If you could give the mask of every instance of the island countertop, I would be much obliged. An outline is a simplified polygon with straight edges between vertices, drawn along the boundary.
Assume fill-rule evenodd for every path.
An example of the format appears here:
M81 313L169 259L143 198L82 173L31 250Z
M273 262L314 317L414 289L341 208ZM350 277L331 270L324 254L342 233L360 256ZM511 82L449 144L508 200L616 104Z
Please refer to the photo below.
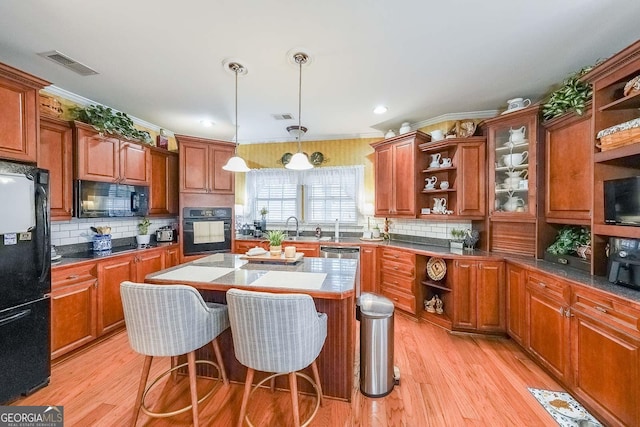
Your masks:
M144 282L160 284L176 283L189 284L203 290L217 290L224 291L233 287L256 291L279 292L299 292L325 299L342 299L354 296L358 265L358 261L353 259L305 258L294 264L283 264L250 262L241 255L222 253L212 255L184 264L147 275Z

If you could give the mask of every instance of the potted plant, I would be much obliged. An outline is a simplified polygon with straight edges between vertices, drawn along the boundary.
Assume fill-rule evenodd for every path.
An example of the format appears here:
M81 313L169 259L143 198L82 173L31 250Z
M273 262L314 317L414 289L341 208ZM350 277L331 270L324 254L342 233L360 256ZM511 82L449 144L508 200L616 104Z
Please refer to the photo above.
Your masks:
M589 271L590 265L586 258L590 252L591 238L589 229L585 227L575 226L564 226L558 232L555 242L548 247L545 252L544 259L550 261L582 269Z
M149 228L151 224L150 220L146 216L137 224L138 230L138 235L136 235L136 239L138 246L147 245L150 243L150 235L148 234Z
M266 216L268 213L268 212L267 208L263 206L260 211L261 219L261 228L263 231L266 230Z
M269 242L270 246L270 252L271 256L280 256L282 249L282 243L285 238L285 233L281 230L271 230L267 232L267 238Z
M591 99L593 91L591 85L588 83L581 81L581 77L593 69L594 66L587 66L574 73L564 80L562 86L551 93L543 104L542 113L544 120L550 120L563 114L569 111L575 111L577 115L582 115L586 109L586 105Z
M100 133L116 134L125 138L134 140L141 141L147 144L152 144L152 139L149 132L136 129L134 123L130 117L126 114L121 112L117 112L108 107L100 105L90 105L86 107L74 107L70 109L73 119L92 125Z
M465 230L453 228L450 232L452 238L450 241L450 248L453 249L463 249L463 242L465 235Z

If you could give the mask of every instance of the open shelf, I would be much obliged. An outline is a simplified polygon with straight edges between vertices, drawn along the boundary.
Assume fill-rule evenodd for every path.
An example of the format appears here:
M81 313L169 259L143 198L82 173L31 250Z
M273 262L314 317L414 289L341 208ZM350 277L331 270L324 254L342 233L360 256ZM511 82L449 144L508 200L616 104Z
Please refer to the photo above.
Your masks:
M450 292L453 290L444 284L438 282L428 281L422 281L421 283L424 285L439 289L445 291Z
M474 216L466 215L462 216L451 214L450 215L446 214L421 214L416 218L421 219L439 221L450 221L473 220L484 220L486 216Z
M607 224L594 224L591 231L595 234L614 237L631 238L640 239L640 227L634 226L613 225Z
M640 92L622 98L600 107L599 111L621 110L630 109L635 109L640 108Z
M630 166L637 165L639 164L638 160L638 156L640 156L640 140L638 142L621 147L595 153L594 156L594 161L597 163L612 163L624 166L631 162Z
M436 188L432 189L424 189L423 188L422 193L428 194L439 193L443 193L456 192L456 189L452 188L444 189L439 189Z
M452 321L446 313L441 314L433 313L428 312L424 310L420 311L420 316L422 319L450 330L452 329Z
M421 171L424 173L429 173L442 172L447 171L456 170L456 167L452 166L448 167L444 167L432 168L428 168Z

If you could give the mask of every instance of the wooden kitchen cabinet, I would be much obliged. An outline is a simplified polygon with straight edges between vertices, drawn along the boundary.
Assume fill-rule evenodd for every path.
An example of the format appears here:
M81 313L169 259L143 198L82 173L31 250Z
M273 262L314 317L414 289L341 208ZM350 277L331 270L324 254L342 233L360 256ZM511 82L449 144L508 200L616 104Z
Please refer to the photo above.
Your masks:
M579 287L575 287L572 299L571 338L571 361L573 373L573 383L572 390L583 402L587 407L595 408L605 425L640 425L640 407L637 402L640 394L640 306L600 292Z
M395 307L410 313L416 314L416 294L415 289L416 283L416 255L412 253L385 247L379 249L378 254L379 254L378 265L380 265L380 282L378 290L382 295L392 300Z
M102 335L118 328L124 325L124 316L120 292L120 284L124 281L134 280L136 277L135 255L123 255L114 258L98 262L97 270L98 274L98 335Z
M39 96L38 91L51 83L1 63L0 65L0 158L37 163L37 147L39 131Z
M269 251L269 245L268 241L264 240L235 240L233 248L233 253L240 254L244 254L251 249L257 246Z
M570 384L570 359L569 355L570 331L570 286L563 281L541 273L528 271L525 292L526 321L527 327L526 348L536 360L550 371L560 381L565 384Z
M180 193L205 193L228 194L234 194L234 177L233 173L222 169L229 158L233 156L235 144L229 142L205 139L182 135L175 135L179 146L180 169Z
M375 246L362 245L360 248L360 292L363 293L368 292L377 293L377 270L376 266L377 250Z
M178 168L178 154L155 148L150 148L151 172L151 180L149 204L149 216L179 215Z
M506 295L504 283L504 261L476 261L460 259L453 262L454 269L453 294L453 321L452 325L454 329L482 332L506 332L506 322L505 305Z
M420 218L435 220L441 219L449 220L458 218L462 219L483 220L486 214L486 171L486 137L470 137L448 139L441 141L424 143L419 145L420 150L426 154L427 164L434 155L452 159L452 165L448 167L427 167L421 171L423 179L436 179L435 188L431 189L421 188L423 204L419 206L418 213ZM447 202L446 208L454 213L446 215L436 213L424 214L420 213L421 208L434 208L433 198L444 198ZM445 189L440 188L441 181L448 181L449 187Z
M510 337L514 339L520 346L525 346L526 330L525 296L526 276L526 271L524 268L507 263L506 267L507 303L507 331Z
M283 249L287 246L296 246L296 253L303 253L305 257L319 257L320 252L318 243L302 243L298 241L284 241L282 245Z
M73 196L73 171L72 130L68 122L44 115L40 118L40 143L38 151L38 167L49 170L49 199L51 220L68 220L72 218Z
M85 264L81 266L60 267L52 270L51 313L51 358L55 359L97 338L97 281L95 269L95 264Z
M144 251L140 251L134 256L135 270L135 281L141 283L145 281L146 275L159 271L165 268L165 250L146 250Z
M180 264L180 248L178 244L173 245L165 249L165 261L164 268L168 268L176 266Z
M137 143L119 140L117 137L101 135L91 126L80 122L74 122L74 129L76 165L76 179L124 184L149 186L151 181L151 168L150 149Z
M424 165L424 156L418 148L419 145L430 141L430 136L419 131L415 131L371 144L375 151L375 215L390 217L411 217L415 218L423 202L421 190L424 185L424 178L418 172Z

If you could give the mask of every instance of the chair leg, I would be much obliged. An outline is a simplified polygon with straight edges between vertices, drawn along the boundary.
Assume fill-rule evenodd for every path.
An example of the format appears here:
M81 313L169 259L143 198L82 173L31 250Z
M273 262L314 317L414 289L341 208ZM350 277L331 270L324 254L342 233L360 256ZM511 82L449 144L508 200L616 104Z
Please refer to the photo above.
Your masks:
M212 342L213 349L218 363L223 382L226 385L230 384L229 383L224 364L222 357L221 352L219 345L218 338L216 337Z
M199 427L198 406L198 396L196 378L195 352L191 352L187 354L189 375L190 387L190 391L192 404L193 422L193 427Z
M324 402L322 389L320 381L319 373L318 368L315 359L312 364L312 369L314 377L314 380L318 389L319 395L320 405L323 406Z
M244 423L244 419L246 415L248 401L252 386L254 374L255 372L253 368L248 368L246 376L243 397L240 412L240 416L238 422L238 427L242 427Z
M289 380L291 395L293 409L294 423L294 427L299 427L300 425L299 409L298 402L297 378L295 372L291 372L289 375Z
M178 365L178 356L171 356L171 368L173 368ZM176 370L172 372L171 377L174 383L177 382L177 375L178 371Z
M270 384L270 388L272 393L276 392L275 391L275 377L273 377L272 379L271 377Z
M132 421L132 427L135 426L139 415L140 409L142 403L142 399L148 378L152 361L154 356L145 356L142 372L137 395L134 407L134 411Z

